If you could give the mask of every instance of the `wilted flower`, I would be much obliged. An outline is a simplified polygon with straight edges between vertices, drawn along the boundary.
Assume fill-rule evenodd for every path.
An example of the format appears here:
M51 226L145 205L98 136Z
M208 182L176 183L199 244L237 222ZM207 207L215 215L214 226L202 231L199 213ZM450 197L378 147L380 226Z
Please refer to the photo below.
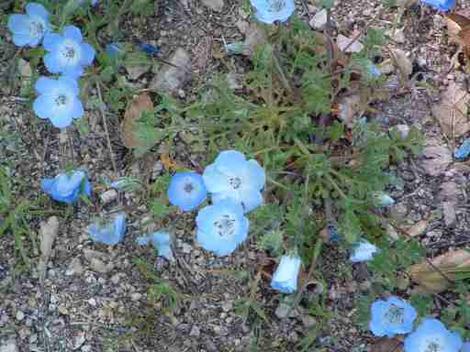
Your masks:
M84 71L84 67L91 65L95 56L95 51L91 45L83 41L83 38L80 29L74 26L66 26L61 34L47 32L44 37L43 46L48 52L44 57L44 62L47 69L52 73L59 73L70 76L75 77L81 76Z
M365 240L361 240L353 246L353 252L351 253L350 260L355 263L356 262L371 261L374 255L374 254L378 252L378 248L376 246Z
M413 329L413 323L417 316L416 311L413 306L396 296L392 296L385 300L376 300L371 307L371 318L369 326L373 334L377 336L383 336L392 337L397 334L405 334L411 332Z
M437 10L446 12L451 10L455 7L456 3L456 0L421 0L423 3L435 8Z
M190 211L198 207L207 197L207 191L201 175L194 172L183 172L177 173L172 177L167 193L169 200L171 204L179 207L183 211Z
M381 192L379 193L377 193L373 194L373 196L374 202L377 207L387 207L392 205L396 202L395 201L392 197L385 193Z
M171 235L167 232L159 231L153 233L149 235L138 237L136 241L140 245L146 245L151 244L158 250L158 255L165 258L170 261L174 259L173 254L171 247Z
M62 173L53 178L46 178L41 181L41 187L44 192L51 196L54 200L70 204L76 202L81 195L91 196L91 185L85 172L80 170L79 170L68 173Z
M251 0L251 4L255 9L255 17L260 21L268 24L272 24L276 21L285 22L292 15L295 10L295 4L294 0Z
M56 79L41 76L37 81L35 85L35 89L38 95L33 104L33 109L37 116L43 119L49 119L55 127L62 128L68 127L72 122L73 119L78 119L84 115L84 111L83 106L79 98L79 87L77 81L72 78L63 76Z
M244 215L243 209L241 205L228 199L222 200L216 204L204 208L200 210L196 218L197 230L196 238L200 245L205 249L213 252L220 257L231 253L247 238L249 226L249 221Z
M111 222L103 223L98 222L90 224L87 229L89 234L93 241L101 243L108 245L115 245L120 242L121 242L123 238L126 231L126 213L117 213Z
M212 201L215 203L223 199L229 199L241 204L246 212L250 211L261 205L263 202L261 191L265 186L266 178L264 169L253 159L247 161L244 155L238 151L228 150L220 153L217 157L214 163L206 167L202 176L207 189L212 195Z
M301 258L297 255L285 255L281 257L280 262L273 275L271 283L271 287L276 290L283 293L289 294L295 292L297 289L297 282L300 268L301 264Z
M26 5L26 14L14 14L9 17L8 22L8 27L13 35L12 39L15 45L20 47L27 46L36 47L42 40L45 33L49 30L50 26L48 19L49 14L45 8L41 4L35 3L30 3Z
M455 150L454 153L454 158L458 160L462 161L470 157L470 138L468 138L464 140L464 141L460 146L460 147Z
M428 318L423 320L416 330L405 338L404 345L404 352L459 352L463 344L460 336L458 333L449 331L439 320L430 318Z

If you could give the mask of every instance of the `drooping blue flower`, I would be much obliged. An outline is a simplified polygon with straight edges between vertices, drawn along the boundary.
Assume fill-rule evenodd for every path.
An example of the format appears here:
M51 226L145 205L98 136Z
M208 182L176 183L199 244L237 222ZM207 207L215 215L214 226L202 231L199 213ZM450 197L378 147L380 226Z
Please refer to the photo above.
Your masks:
M466 342L462 345L461 352L470 352L470 341L468 342Z
M251 4L255 9L255 17L260 21L264 23L271 24L277 21L284 22L288 20L295 10L295 4L294 0L251 0Z
M41 187L43 191L57 201L69 204L76 202L81 195L91 196L91 185L85 172L81 170L77 170L69 173L61 173L53 178L46 178L41 181Z
M237 151L231 150L220 152L214 163L206 167L202 176L207 189L212 195L212 201L215 203L223 199L229 199L241 204L246 212L250 211L263 204L263 198L261 192L265 185L266 179L264 170L255 159L247 160L243 154Z
M360 241L356 243L353 247L352 252L350 256L350 261L355 263L357 262L361 262L368 261L372 260L374 255L378 252L378 248L376 246L365 240L360 240Z
M421 0L423 3L428 5L440 11L442 11L446 12L452 10L456 5L456 0Z
M26 5L26 14L14 14L8 17L8 28L13 34L12 39L15 45L21 47L26 46L35 47L40 44L46 32L51 28L48 20L49 14L45 8L41 4L35 3L30 3Z
M183 211L190 211L198 207L207 197L207 191L202 177L200 174L193 172L180 172L173 175L167 192L168 198L171 204L179 207Z
M160 47L152 45L153 44L145 43L142 42L138 44L138 48L145 53L151 56L156 56L160 53L161 49Z
M146 245L151 244L157 249L158 255L165 258L170 261L174 260L174 258L171 246L172 241L171 240L171 235L167 232L162 231L158 231L151 234L139 237L136 240L138 244L143 246Z
M200 210L196 218L197 230L196 238L199 244L205 249L213 252L219 256L224 256L231 253L247 238L249 227L249 221L244 215L243 209L241 205L228 199L222 200L216 204L208 206Z
M111 58L116 58L120 56L124 53L124 51L121 44L120 43L112 42L106 45L105 51L107 55Z
M77 81L73 78L62 76L57 79L42 76L36 81L35 88L38 95L33 104L33 109L36 115L42 119L49 119L54 126L58 128L63 128L67 127L71 124L73 119L81 118L84 114L83 106L79 98L79 87Z
M462 161L470 157L470 138L468 138L464 140L464 141L460 146L460 147L455 150L454 153L454 158L458 160Z
M443 323L436 319L429 318L422 320L422 322L413 333L409 334L405 339L404 344L404 352L427 352L431 351L436 352L459 352L463 344L460 336L458 333L447 330Z
M383 336L392 337L398 334L407 334L413 330L413 323L417 316L417 313L413 306L396 296L392 296L385 300L376 300L371 307L371 319L369 325L370 329L375 336Z
M396 202L395 201L392 197L385 193L381 192L379 193L377 193L373 194L373 198L374 202L377 207L387 207L392 205Z
M44 63L49 72L56 74L61 74L76 77L83 75L84 68L92 64L95 56L95 51L91 45L83 41L83 38L80 29L74 26L66 26L61 34L47 32L44 37L43 46L48 52L44 57Z
M301 258L297 255L285 255L281 257L280 262L273 275L271 282L271 287L276 290L283 293L289 294L295 292L297 289L297 282L301 264Z
M115 245L122 241L126 231L126 213L121 212L116 214L112 220L112 221L104 223L100 222L95 222L89 225L87 229L90 236L93 241L101 243L108 245Z

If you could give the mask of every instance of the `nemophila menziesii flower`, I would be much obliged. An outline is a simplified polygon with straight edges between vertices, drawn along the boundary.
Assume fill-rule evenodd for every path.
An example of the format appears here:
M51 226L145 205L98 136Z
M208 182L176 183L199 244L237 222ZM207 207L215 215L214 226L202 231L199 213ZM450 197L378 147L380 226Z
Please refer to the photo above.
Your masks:
M56 74L61 74L73 77L77 77L82 75L84 71L84 67L91 65L95 56L95 51L91 45L83 41L83 38L80 29L74 26L66 26L63 30L62 34L53 33L49 32L44 36L43 45L48 52L44 57L44 63L49 72Z
M281 257L280 262L273 275L271 283L271 287L276 290L283 293L289 294L295 292L297 289L297 282L301 264L301 258L297 255L285 255Z
M462 161L470 157L470 138L467 138L454 152L454 158L458 160Z
M57 79L42 76L36 81L35 88L38 95L33 104L33 109L36 115L42 119L49 119L54 126L58 128L63 128L67 127L71 124L73 119L78 119L84 115L84 111L83 106L79 98L79 87L77 81L73 78L62 76Z
M41 4L35 3L30 3L26 5L26 14L14 14L8 17L8 28L13 34L12 39L15 45L20 47L27 46L35 47L39 45L43 38L45 33L49 30L50 26L48 19L49 15L46 9Z
M392 296L385 300L376 300L371 307L371 319L369 325L370 329L374 335L392 337L398 334L407 334L413 330L413 324L417 316L417 313L413 306L396 296Z
M208 192L212 194L212 200L215 204L222 199L230 199L241 204L246 212L249 212L262 204L263 200L261 192L265 185L266 178L264 169L253 159L247 160L243 154L237 151L231 150L220 152L214 163L206 167L202 176Z
M444 325L443 323L436 319L428 318L423 320L416 330L407 336L404 341L404 352L459 352L463 344L461 337L458 333L449 331Z
M251 0L251 4L255 9L255 17L260 21L264 23L271 24L277 21L282 22L286 22L293 13L295 9L295 4L294 0Z
M80 170L76 170L68 173L61 173L53 178L46 178L41 181L41 189L52 198L57 201L69 204L76 202L81 195L91 196L91 185L85 172Z
M456 0L421 0L423 3L428 5L440 11L442 11L446 12L452 10L456 5Z
M183 211L190 211L198 207L207 197L207 191L202 177L200 174L193 172L180 172L173 175L167 192L168 198L171 204L179 207Z
M151 234L143 236L137 238L136 242L140 245L144 246L145 245L151 244L157 249L158 255L165 258L170 261L174 259L173 253L171 247L171 235L167 232L162 231L158 231Z
M196 238L199 244L205 249L214 253L219 256L224 256L230 254L247 238L249 227L249 221L244 215L243 209L241 205L230 200L226 199L221 201L216 204L208 206L200 210L196 218L197 231Z
M470 352L470 341L468 342L466 342L462 345L461 352Z
M353 245L352 252L350 256L350 260L355 263L357 262L361 262L368 261L372 260L374 255L378 252L378 248L376 246L365 240L360 240L360 241Z
M111 221L103 223L99 221L93 223L88 226L87 230L91 239L96 242L102 243L108 245L115 245L122 241L123 238L126 231L126 213L120 212L115 215Z
M396 202L395 201L392 197L387 194L382 192L378 192L378 193L373 194L373 199L376 206L381 207L387 207L392 205Z

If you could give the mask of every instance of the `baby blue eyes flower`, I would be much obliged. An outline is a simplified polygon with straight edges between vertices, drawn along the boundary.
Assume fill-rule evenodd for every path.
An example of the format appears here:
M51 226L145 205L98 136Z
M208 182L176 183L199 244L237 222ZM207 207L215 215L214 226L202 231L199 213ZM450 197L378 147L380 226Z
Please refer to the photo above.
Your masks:
M247 237L249 228L249 221L244 215L243 209L241 205L230 200L222 200L216 204L208 206L200 210L196 218L197 231L196 238L199 244L205 249L214 253L219 256L223 256L231 254Z
M241 204L246 212L250 211L261 205L263 202L261 191L265 186L266 178L264 170L255 159L247 160L243 154L237 151L231 150L221 152L216 159L214 163L206 167L202 176L208 192L212 194L212 201L215 203L223 199L228 199Z
M140 245L144 246L145 245L151 244L157 249L158 255L165 258L170 261L174 260L173 253L171 247L171 236L168 232L158 231L146 236L138 237L136 241Z
M79 86L75 79L63 76L55 79L42 76L37 81L35 85L35 89L38 95L33 104L33 109L37 116L43 119L49 119L55 127L62 128L68 127L72 122L73 119L78 119L84 115L84 111L83 106L78 97L79 93Z
M377 207L387 207L393 205L395 202L395 200L387 194L385 193L375 193L374 195L373 193L373 198L374 202Z
M183 211L190 211L198 207L207 197L207 192L202 176L194 172L183 172L177 173L172 177L167 193L169 200L171 204L179 207Z
M295 4L294 0L251 0L251 4L255 9L255 17L260 21L264 23L271 24L276 21L285 22L292 15L295 10Z
M99 222L90 224L87 229L90 236L93 241L101 243L108 245L115 245L122 241L123 238L126 231L126 213L119 213L114 216L112 221L108 223L99 223Z
M298 255L288 256L290 255L285 255L281 257L280 262L273 275L271 283L271 287L276 290L283 293L289 294L295 292L297 289L297 282L301 264L301 260Z
M41 181L41 187L43 191L57 201L69 204L76 202L81 195L91 196L91 185L84 171L74 171L70 173L62 173L53 178L46 178Z
M26 5L26 14L14 14L9 17L8 22L8 28L13 34L12 39L15 45L21 47L26 46L35 47L39 45L42 40L45 33L49 30L50 26L48 19L49 14L45 8L41 4L35 3L30 3Z
M49 72L56 74L61 74L76 77L83 75L84 67L91 65L95 56L95 51L90 44L83 42L83 38L80 29L74 26L65 26L62 34L52 33L46 33L43 42L43 46L48 52L44 57L44 63Z
M439 320L428 318L423 320L416 330L405 338L404 345L404 352L459 352L463 344L460 336L458 333L449 331Z
M350 257L351 262L355 263L357 262L361 262L368 261L372 260L374 255L378 252L378 248L376 246L365 240L361 240L353 246L353 250Z
M460 146L460 147L455 150L454 153L454 158L458 160L462 161L470 157L470 138L467 138Z
M417 316L417 313L413 306L412 306L405 301L397 297L393 296L385 300L378 300L373 303L371 307L371 318L369 326L373 334L377 336L383 336L392 337L397 334L405 334L411 332L413 329L413 323Z
M456 0L421 0L423 3L428 5L440 11L442 11L446 12L452 10L456 5Z
M462 345L461 352L470 352L470 342L466 342Z

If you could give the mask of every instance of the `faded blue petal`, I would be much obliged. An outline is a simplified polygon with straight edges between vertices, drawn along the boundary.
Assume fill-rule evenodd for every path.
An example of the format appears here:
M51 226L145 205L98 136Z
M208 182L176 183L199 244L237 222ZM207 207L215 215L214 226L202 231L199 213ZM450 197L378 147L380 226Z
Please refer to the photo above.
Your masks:
M246 240L248 234L249 222L243 213L243 209L241 205L230 200L223 200L214 205L208 206L200 210L196 218L197 229L196 238L199 244L205 249L214 253L219 256L227 255L233 252L240 244Z
M463 344L461 337L458 333L447 330L443 323L436 319L428 318L423 320L416 330L406 337L404 343L404 352L426 352L430 351L449 352L459 352Z
M207 197L207 191L203 181L202 176L194 172L183 172L181 173L176 173L172 178L167 193L169 200L171 204L179 207L183 211L190 211L198 207Z
M454 152L454 158L461 161L465 160L470 157L470 138L468 138L464 140L464 141Z
M149 235L138 237L135 241L140 245L147 245L151 243L157 250L159 256L163 257L170 261L174 260L173 251L172 253L171 245L172 241L171 240L171 235L167 232L162 231L158 231L153 233Z
M374 255L378 252L378 248L376 246L365 240L361 240L353 246L352 252L350 257L350 261L355 263L357 262L361 262L368 261L372 260Z
M63 202L69 204L76 202L79 199L80 195L91 195L91 186L85 172L80 170L76 170L69 173L62 173L53 178L46 178L41 181L41 187L43 191L56 201Z
M123 54L124 52L124 51L121 44L120 43L116 43L112 42L114 43L108 43L106 46L105 51L107 55L111 58L116 58Z
M385 207L392 206L394 203L395 205L395 200L387 194L382 192L380 193L375 193L373 196L375 205L378 207Z
M446 12L452 10L456 5L456 0L421 0L423 3L428 5L440 11L442 11Z
M284 22L288 20L295 10L295 4L294 0L251 0L251 4L255 9L255 17L260 21L264 23L271 24L277 21Z
M374 335L392 337L398 334L406 334L412 331L414 322L417 316L416 309L408 303L398 297L393 296L385 300L378 300L373 303L371 307L371 319L369 325L370 329Z
M102 243L108 245L115 245L123 240L126 230L126 213L117 213L112 220L113 221L103 224L98 222L90 224L88 227L88 232L92 240L96 242Z
M295 292L297 289L297 282L301 264L301 258L297 255L290 256L288 255L281 256L281 260L273 275L271 283L271 287L276 290L283 293L289 294Z

